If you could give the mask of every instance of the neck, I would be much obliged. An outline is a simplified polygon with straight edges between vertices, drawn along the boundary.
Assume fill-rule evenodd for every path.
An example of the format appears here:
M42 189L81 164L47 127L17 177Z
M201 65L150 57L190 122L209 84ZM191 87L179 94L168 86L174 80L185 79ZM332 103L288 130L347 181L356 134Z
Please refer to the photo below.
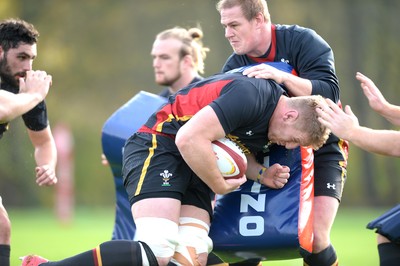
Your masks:
M247 55L249 55L253 57L260 57L266 54L266 53L270 47L272 42L272 36L271 23L269 22L263 25L260 29L259 35L259 43L255 49L253 49L255 50Z
M192 82L194 78L198 76L197 72L193 71L189 73L187 74L189 75L182 75L182 77L178 80L169 88L171 92L171 93L175 93L188 85Z

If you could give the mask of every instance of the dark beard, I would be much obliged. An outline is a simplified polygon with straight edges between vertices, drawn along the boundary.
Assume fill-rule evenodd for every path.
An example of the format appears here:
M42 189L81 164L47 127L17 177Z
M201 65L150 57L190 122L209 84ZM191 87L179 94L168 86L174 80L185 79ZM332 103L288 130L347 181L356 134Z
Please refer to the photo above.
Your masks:
M8 65L7 59L6 58L6 54L4 54L4 56L0 61L0 72L1 88L14 93L18 93L19 91L19 83L11 73L10 68Z

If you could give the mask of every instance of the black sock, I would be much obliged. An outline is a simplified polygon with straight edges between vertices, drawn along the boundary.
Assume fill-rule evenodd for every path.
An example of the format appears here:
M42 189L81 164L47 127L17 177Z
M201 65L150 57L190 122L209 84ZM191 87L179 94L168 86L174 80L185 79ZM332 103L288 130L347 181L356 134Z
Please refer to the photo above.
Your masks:
M6 245L2 244L1 246L0 244L0 265L3 266L10 266L10 245Z
M41 266L68 266L72 265L77 266L96 266L100 265L107 266L122 266L129 265L136 266L134 265L142 266L142 256L139 242L124 240L114 240L112 241L108 241L101 244L96 248L68 258L58 261L54 261L41 264ZM147 257L149 257L148 251L146 250ZM151 261L151 258L148 259Z
M336 252L332 245L329 245L327 248L322 251L318 253L313 253L303 259L304 263L304 266L336 266L338 265L338 261L337 257Z
M212 252L208 254L207 266L208 265L225 265L225 264L222 259L221 259L214 253Z
M380 262L380 266L396 266L400 265L400 245L399 245L392 243L383 243L378 245L378 249Z

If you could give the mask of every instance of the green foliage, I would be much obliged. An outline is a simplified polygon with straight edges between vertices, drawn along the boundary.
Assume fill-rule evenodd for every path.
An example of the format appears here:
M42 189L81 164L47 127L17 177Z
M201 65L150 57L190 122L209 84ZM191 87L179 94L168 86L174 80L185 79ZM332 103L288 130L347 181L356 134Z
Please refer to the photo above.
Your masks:
M191 27L199 24L205 33L204 42L211 50L206 61L206 76L218 72L232 50L225 38L215 6L216 0L134 0L99 1L11 0L1 0L0 5L0 18L20 17L34 24L41 33L38 49L38 55L33 68L45 70L53 75L53 86L47 98L50 120L53 127L60 123L69 124L75 139L75 179L77 204L98 204L113 205L114 192L111 171L100 164L101 144L101 129L107 118L140 90L156 93L162 89L154 83L150 52L152 43L156 34L164 29L175 26ZM360 0L354 1L280 0L268 0L273 23L297 24L315 29L335 49L336 69L340 80L342 104L350 104L363 125L379 128L390 128L388 124L371 111L354 76L357 70L371 77L391 102L400 104L396 86L400 81L400 77L397 73L400 62L398 47L400 36L398 28L400 18L397 13L400 7L400 1L386 1ZM22 126L13 126L13 130L6 133L0 143L0 193L8 205L50 204L53 190L38 188L34 185L32 148ZM400 166L395 160L372 155L352 147L344 200L344 204L392 204L400 200L399 187ZM13 195L25 195L23 200Z

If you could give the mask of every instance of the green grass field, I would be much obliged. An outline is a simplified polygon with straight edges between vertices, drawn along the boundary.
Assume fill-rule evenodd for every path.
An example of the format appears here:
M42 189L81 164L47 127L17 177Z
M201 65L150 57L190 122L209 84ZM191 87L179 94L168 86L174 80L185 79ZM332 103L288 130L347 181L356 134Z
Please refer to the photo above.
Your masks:
M21 265L18 257L28 254L38 254L52 260L58 260L91 249L100 243L110 239L112 231L114 219L114 209L95 209L89 208L76 210L73 222L69 225L63 225L56 218L52 210L18 210L8 209L12 224L12 235L11 266ZM375 232L365 229L367 223L385 211L384 209L377 210L365 209L350 209L342 208L339 211L332 233L332 240L339 255L340 262L340 266L353 266L357 265L370 266L378 265L378 258L375 241ZM264 265L279 266L302 266L302 259L295 259L293 260L265 262Z

